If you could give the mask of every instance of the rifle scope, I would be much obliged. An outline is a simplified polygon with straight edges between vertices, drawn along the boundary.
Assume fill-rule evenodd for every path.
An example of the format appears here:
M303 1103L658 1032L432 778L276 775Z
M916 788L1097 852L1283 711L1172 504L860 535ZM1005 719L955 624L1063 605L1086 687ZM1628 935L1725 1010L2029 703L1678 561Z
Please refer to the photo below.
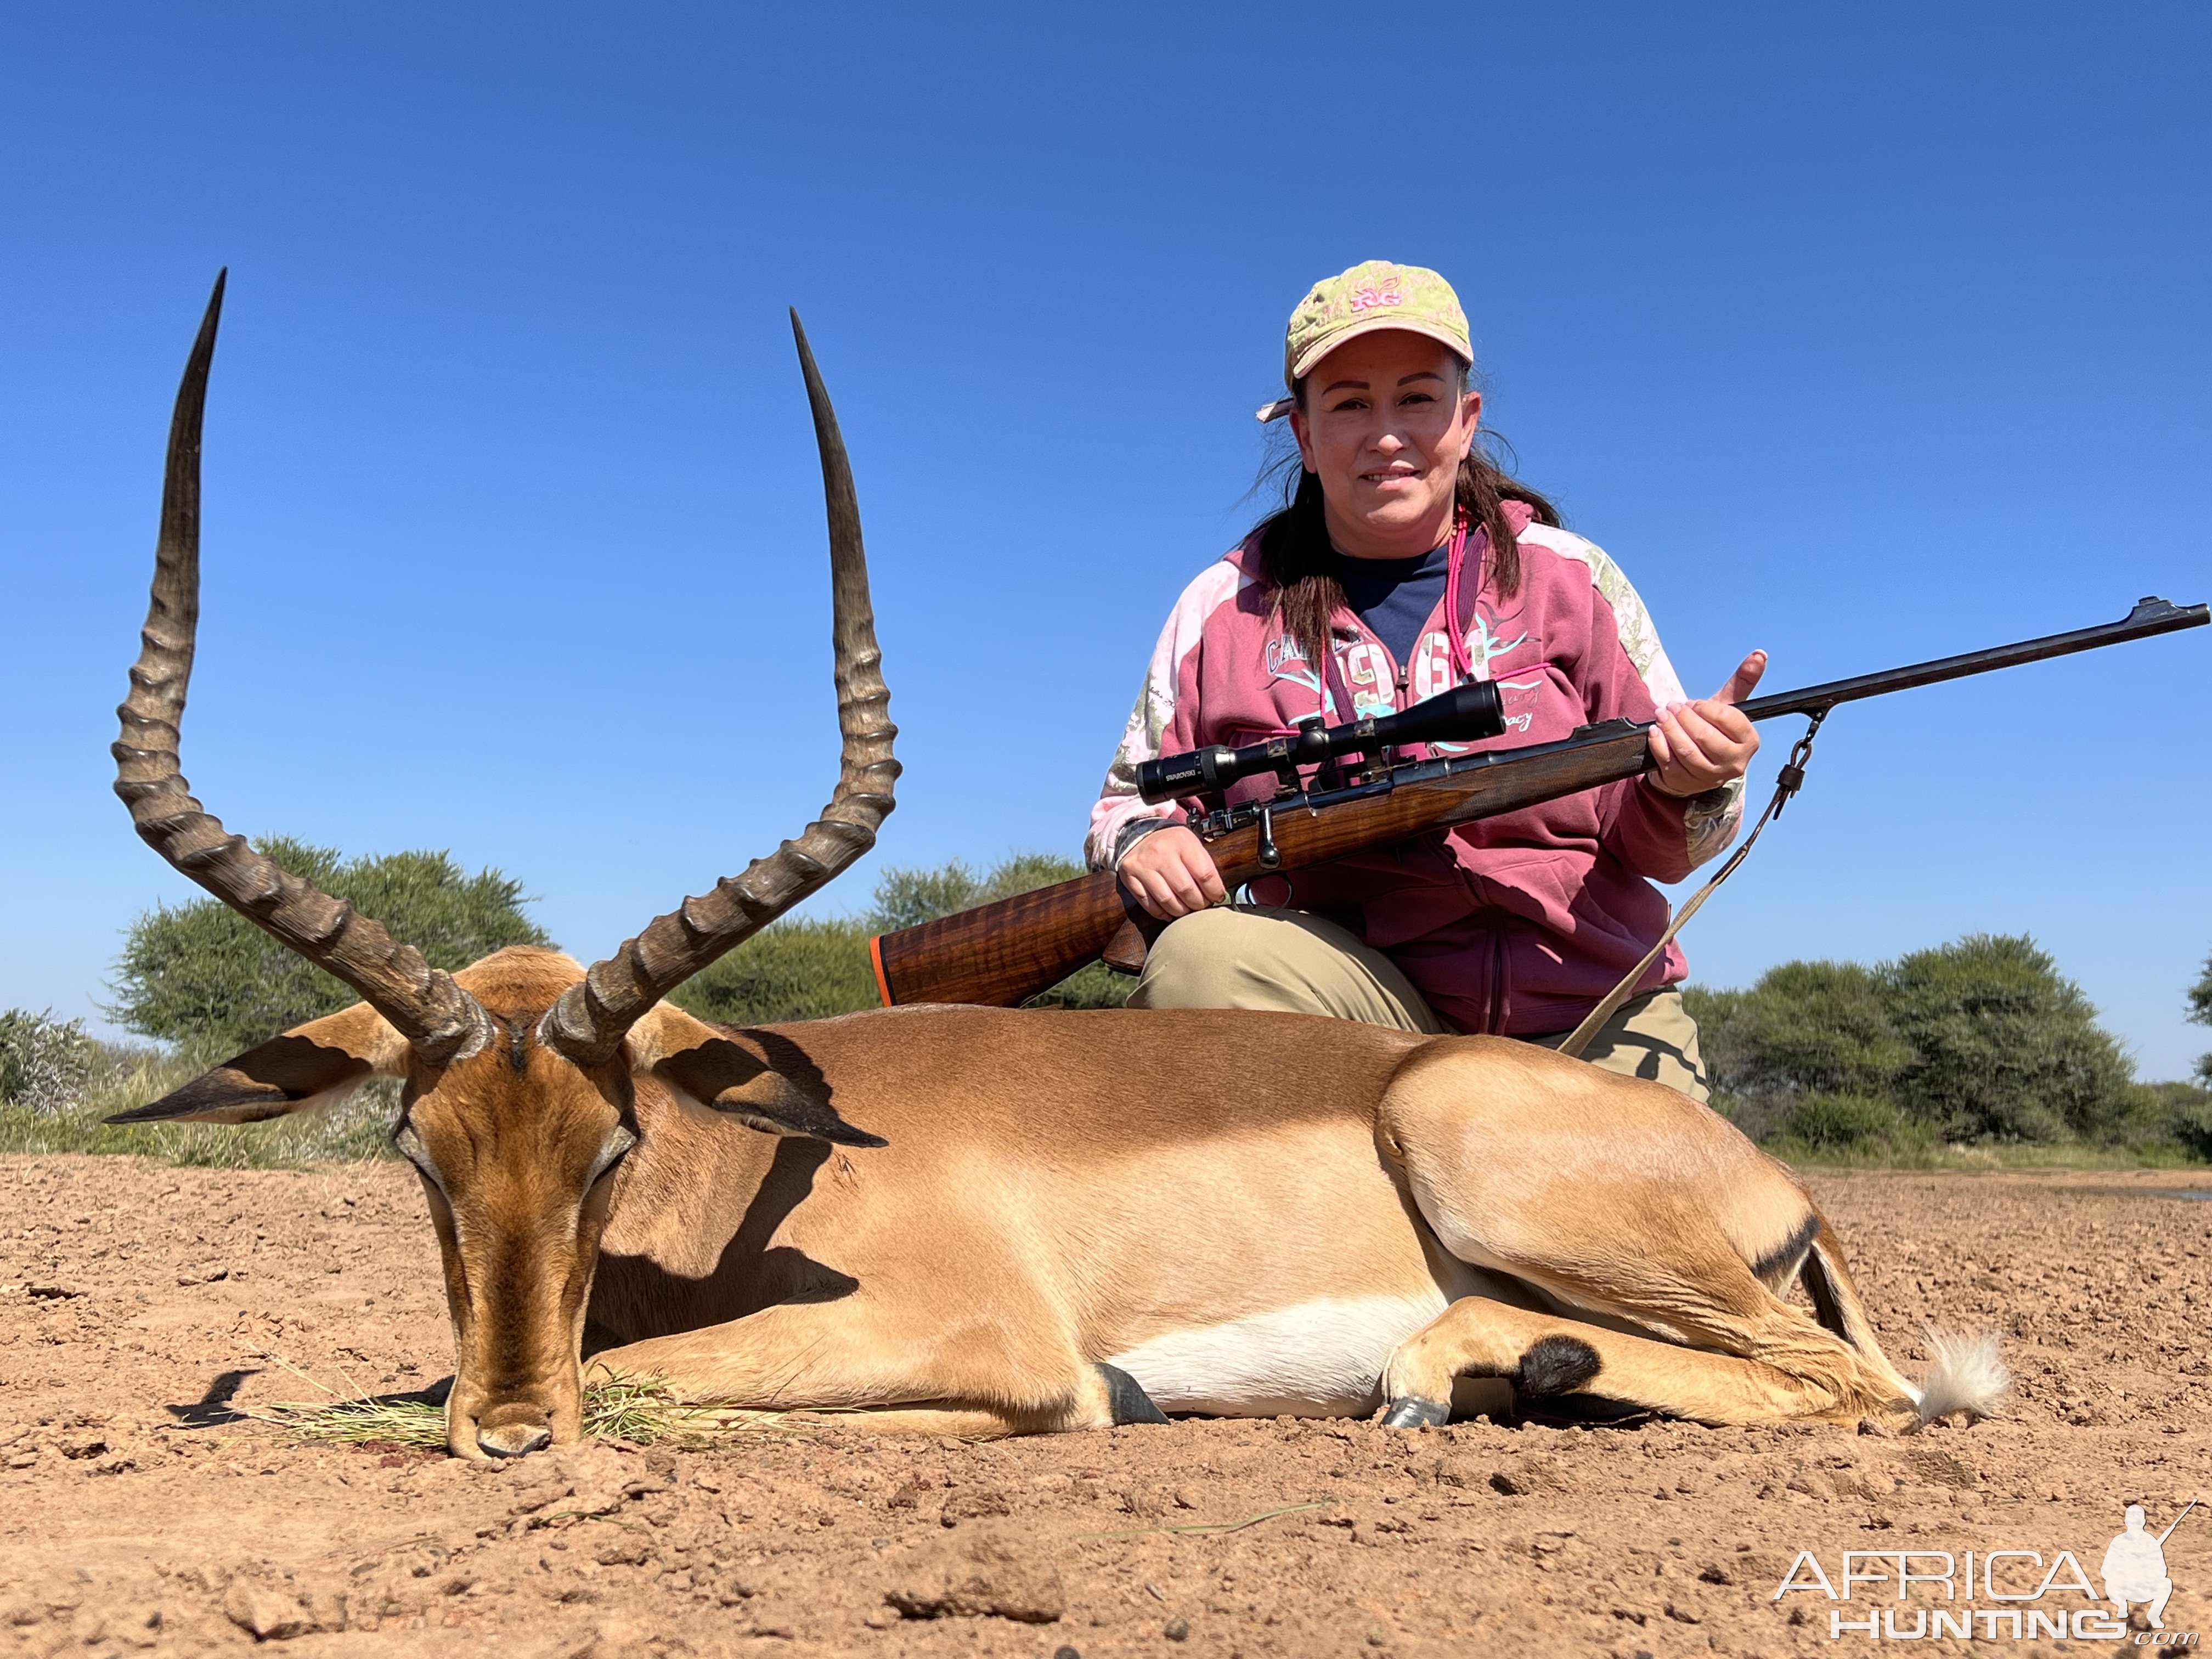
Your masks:
M1297 732L1239 748L1216 745L1141 763L1137 774L1140 796L1148 804L1221 791L1243 778L1272 772L1292 780L1297 768L1320 764L1351 754L1373 755L1392 746L1444 742L1466 743L1501 735L1504 728L1499 693L1493 682L1468 682L1398 714L1323 727L1317 714L1303 723Z

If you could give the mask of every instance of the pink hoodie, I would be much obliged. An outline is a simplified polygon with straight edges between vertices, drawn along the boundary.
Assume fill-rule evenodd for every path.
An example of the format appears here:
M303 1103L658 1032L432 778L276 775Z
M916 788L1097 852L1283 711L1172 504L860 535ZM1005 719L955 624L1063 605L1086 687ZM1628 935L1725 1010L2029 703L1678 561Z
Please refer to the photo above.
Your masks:
M1677 882L1727 844L1741 820L1740 783L1685 801L1632 780L1410 842L1253 883L1256 901L1329 914L1390 955L1444 1020L1462 1031L1537 1035L1572 1028L1660 937L1669 907L1650 881ZM1212 565L1187 587L1165 626L1091 820L1085 853L1093 868L1110 867L1137 836L1162 823L1188 821L1182 804L1145 805L1134 781L1142 761L1212 744L1241 744L1285 732L1318 709L1332 722L1411 707L1453 683L1444 602L1439 601L1410 665L1401 665L1348 609L1335 615L1335 674L1318 675L1282 630L1254 538ZM1563 738L1580 726L1622 715L1643 721L1686 699L1641 600L1610 557L1580 536L1531 522L1527 508L1513 502L1522 579L1512 599L1498 597L1481 532L1469 542L1466 562L1482 580L1462 584L1460 623L1474 678L1498 683L1509 728L1502 738L1438 752L1519 746ZM1648 974L1639 991L1680 981L1687 969L1678 944ZM1272 792L1272 778L1240 785L1238 799Z

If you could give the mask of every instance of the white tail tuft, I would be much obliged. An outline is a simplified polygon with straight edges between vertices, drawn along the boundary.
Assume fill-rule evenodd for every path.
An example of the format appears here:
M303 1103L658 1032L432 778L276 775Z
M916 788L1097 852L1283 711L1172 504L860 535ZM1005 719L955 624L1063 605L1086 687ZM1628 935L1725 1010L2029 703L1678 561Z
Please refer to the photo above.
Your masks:
M1990 1333L1927 1332L1931 1362L1921 1384L1917 1413L1923 1425L1961 1413L1971 1421L1995 1414L2002 1407L2011 1388L2011 1377L2001 1355L1997 1337Z

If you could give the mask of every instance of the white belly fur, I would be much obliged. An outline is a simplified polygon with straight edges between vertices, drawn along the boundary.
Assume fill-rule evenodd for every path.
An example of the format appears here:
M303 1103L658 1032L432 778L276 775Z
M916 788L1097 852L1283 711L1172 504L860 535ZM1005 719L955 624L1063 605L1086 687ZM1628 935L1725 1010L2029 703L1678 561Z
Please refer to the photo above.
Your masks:
M1431 1288L1417 1294L1390 1297L1320 1299L1212 1326L1168 1333L1110 1358L1109 1363L1133 1376L1161 1410L1230 1416L1363 1416L1380 1403L1379 1382L1385 1363L1398 1344L1435 1318L1447 1305L1443 1291Z

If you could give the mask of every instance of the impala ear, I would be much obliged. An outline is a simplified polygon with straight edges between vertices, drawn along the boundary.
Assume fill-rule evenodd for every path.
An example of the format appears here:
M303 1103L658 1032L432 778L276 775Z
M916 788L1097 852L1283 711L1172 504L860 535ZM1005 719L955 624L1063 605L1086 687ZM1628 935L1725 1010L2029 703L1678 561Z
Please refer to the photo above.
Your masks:
M240 1124L259 1121L333 1103L373 1075L404 1076L410 1048L404 1038L369 1006L361 1004L295 1028L232 1059L155 1102L106 1118L114 1125L176 1121Z
M639 1021L627 1037L633 1065L649 1072L679 1095L763 1133L861 1147L882 1147L889 1142L845 1121L831 1102L830 1086L798 1045L765 1032L747 1032L744 1043L664 1002Z

